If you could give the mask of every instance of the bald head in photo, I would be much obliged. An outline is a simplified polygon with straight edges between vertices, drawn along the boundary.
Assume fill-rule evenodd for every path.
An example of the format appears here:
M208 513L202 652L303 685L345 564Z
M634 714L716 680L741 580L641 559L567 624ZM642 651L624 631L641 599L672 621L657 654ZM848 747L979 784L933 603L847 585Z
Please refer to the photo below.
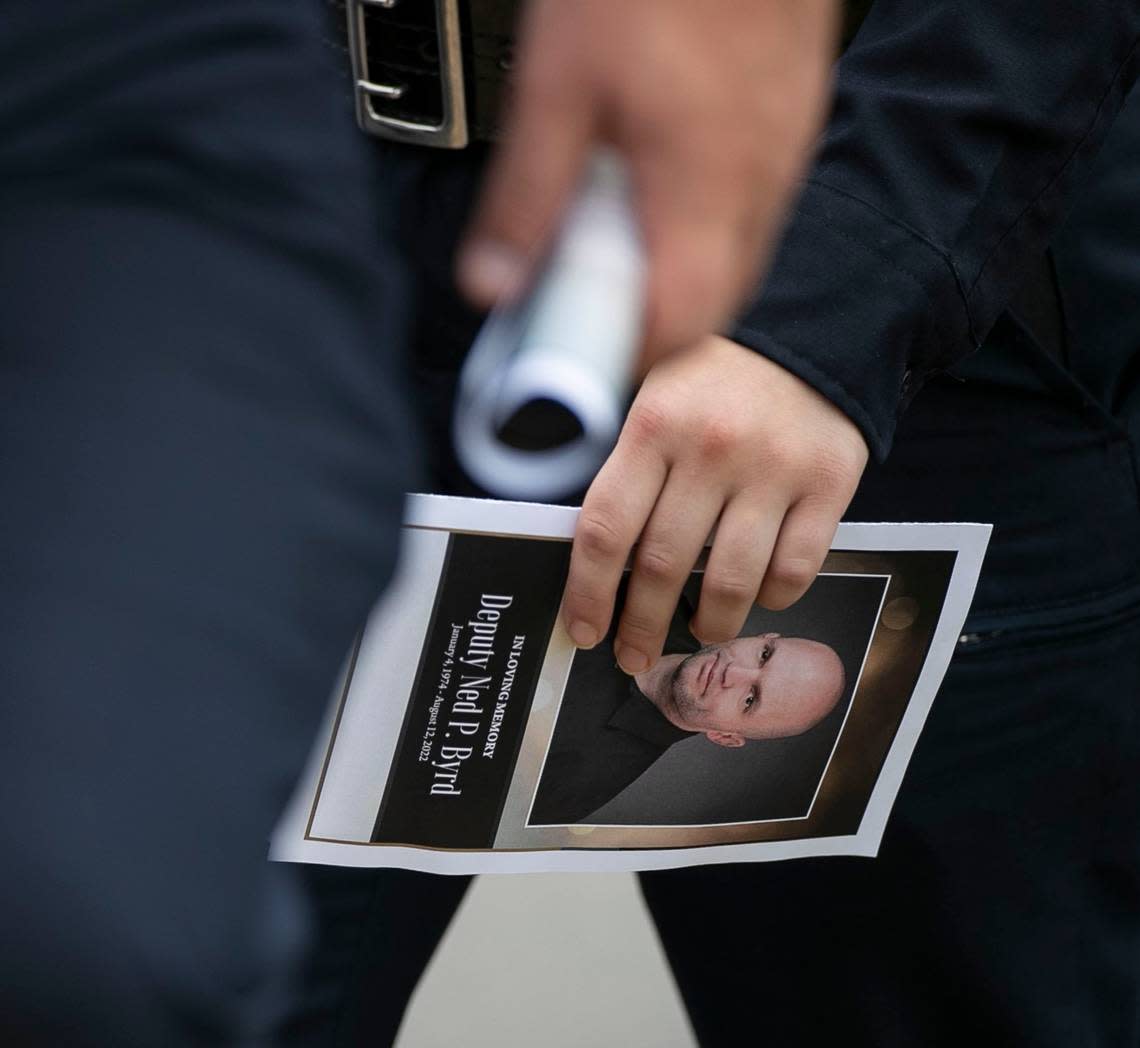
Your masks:
M841 659L831 646L812 639L767 633L706 646L688 655L664 655L652 669L636 676L637 687L671 724L684 731L704 734L713 742L726 747L742 747L747 740L781 738L802 734L816 725L834 709L845 689L845 673Z

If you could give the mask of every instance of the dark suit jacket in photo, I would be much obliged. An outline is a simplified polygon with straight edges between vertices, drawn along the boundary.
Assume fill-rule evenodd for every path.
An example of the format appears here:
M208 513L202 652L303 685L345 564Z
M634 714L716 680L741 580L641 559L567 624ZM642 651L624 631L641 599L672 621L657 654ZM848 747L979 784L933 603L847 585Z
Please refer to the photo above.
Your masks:
M591 650L576 653L529 820L530 825L563 825L582 821L636 779L672 745L693 735L672 725L615 662L612 628L605 641ZM686 626L696 606L686 591L674 615L665 646L666 653L693 653L700 648ZM618 606L624 598L624 584Z

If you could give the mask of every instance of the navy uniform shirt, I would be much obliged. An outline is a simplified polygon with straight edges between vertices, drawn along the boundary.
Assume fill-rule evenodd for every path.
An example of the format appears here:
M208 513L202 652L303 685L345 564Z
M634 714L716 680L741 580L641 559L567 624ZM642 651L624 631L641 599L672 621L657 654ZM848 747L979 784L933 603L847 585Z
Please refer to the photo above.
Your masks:
M1093 160L1137 75L1140 3L1091 0L877 0L838 66L834 107L815 163L762 292L732 333L736 340L762 351L819 389L860 426L876 459L885 458L901 411L932 373L950 367L978 348L1018 289L1027 260L1041 255L1081 188Z

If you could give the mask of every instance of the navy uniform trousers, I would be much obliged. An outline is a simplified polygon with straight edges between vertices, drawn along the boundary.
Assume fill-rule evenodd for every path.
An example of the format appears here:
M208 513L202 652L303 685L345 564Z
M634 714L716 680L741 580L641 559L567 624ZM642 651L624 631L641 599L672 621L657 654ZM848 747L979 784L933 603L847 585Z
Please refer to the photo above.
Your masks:
M901 1048L995 1044L1029 1048L1134 1048L1140 1041L1140 490L1137 471L1140 417L1140 100L1135 98L1110 138L1097 176L1045 263L1050 299L1019 297L977 355L928 383L904 418L888 463L868 470L848 520L991 520L997 526L974 608L901 790L879 857L700 868L642 875L642 888L702 1045L759 1044ZM393 1041L407 997L466 888L463 879L313 867L306 874L322 927L286 1040L291 1045L382 1045ZM437 491L477 494L454 465L447 429L456 366L476 324L450 291L447 262L480 160L410 154L392 161L414 171L404 207L407 251L418 274L421 300L415 345L420 395Z
M303 761L342 657L392 568L408 455L407 397L395 387L402 295L388 227L395 196L351 122L323 36L321 7L306 0L221 0L175 5L129 0L5 5L0 18L0 842L0 1044L161 1048L269 1043L285 982L311 929L292 869L266 863L267 838Z

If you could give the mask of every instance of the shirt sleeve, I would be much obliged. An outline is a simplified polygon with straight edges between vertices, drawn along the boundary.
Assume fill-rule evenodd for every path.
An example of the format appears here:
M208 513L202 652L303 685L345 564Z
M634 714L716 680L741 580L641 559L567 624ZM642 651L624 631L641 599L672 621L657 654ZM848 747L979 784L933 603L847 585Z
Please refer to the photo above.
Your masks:
M860 427L876 459L887 456L899 413L931 372L948 367L977 348L1018 286L1019 262L1043 250L1137 74L1140 1L1077 0L878 0L838 66L835 105L818 156L759 296L741 316L730 337L776 360L827 396Z

